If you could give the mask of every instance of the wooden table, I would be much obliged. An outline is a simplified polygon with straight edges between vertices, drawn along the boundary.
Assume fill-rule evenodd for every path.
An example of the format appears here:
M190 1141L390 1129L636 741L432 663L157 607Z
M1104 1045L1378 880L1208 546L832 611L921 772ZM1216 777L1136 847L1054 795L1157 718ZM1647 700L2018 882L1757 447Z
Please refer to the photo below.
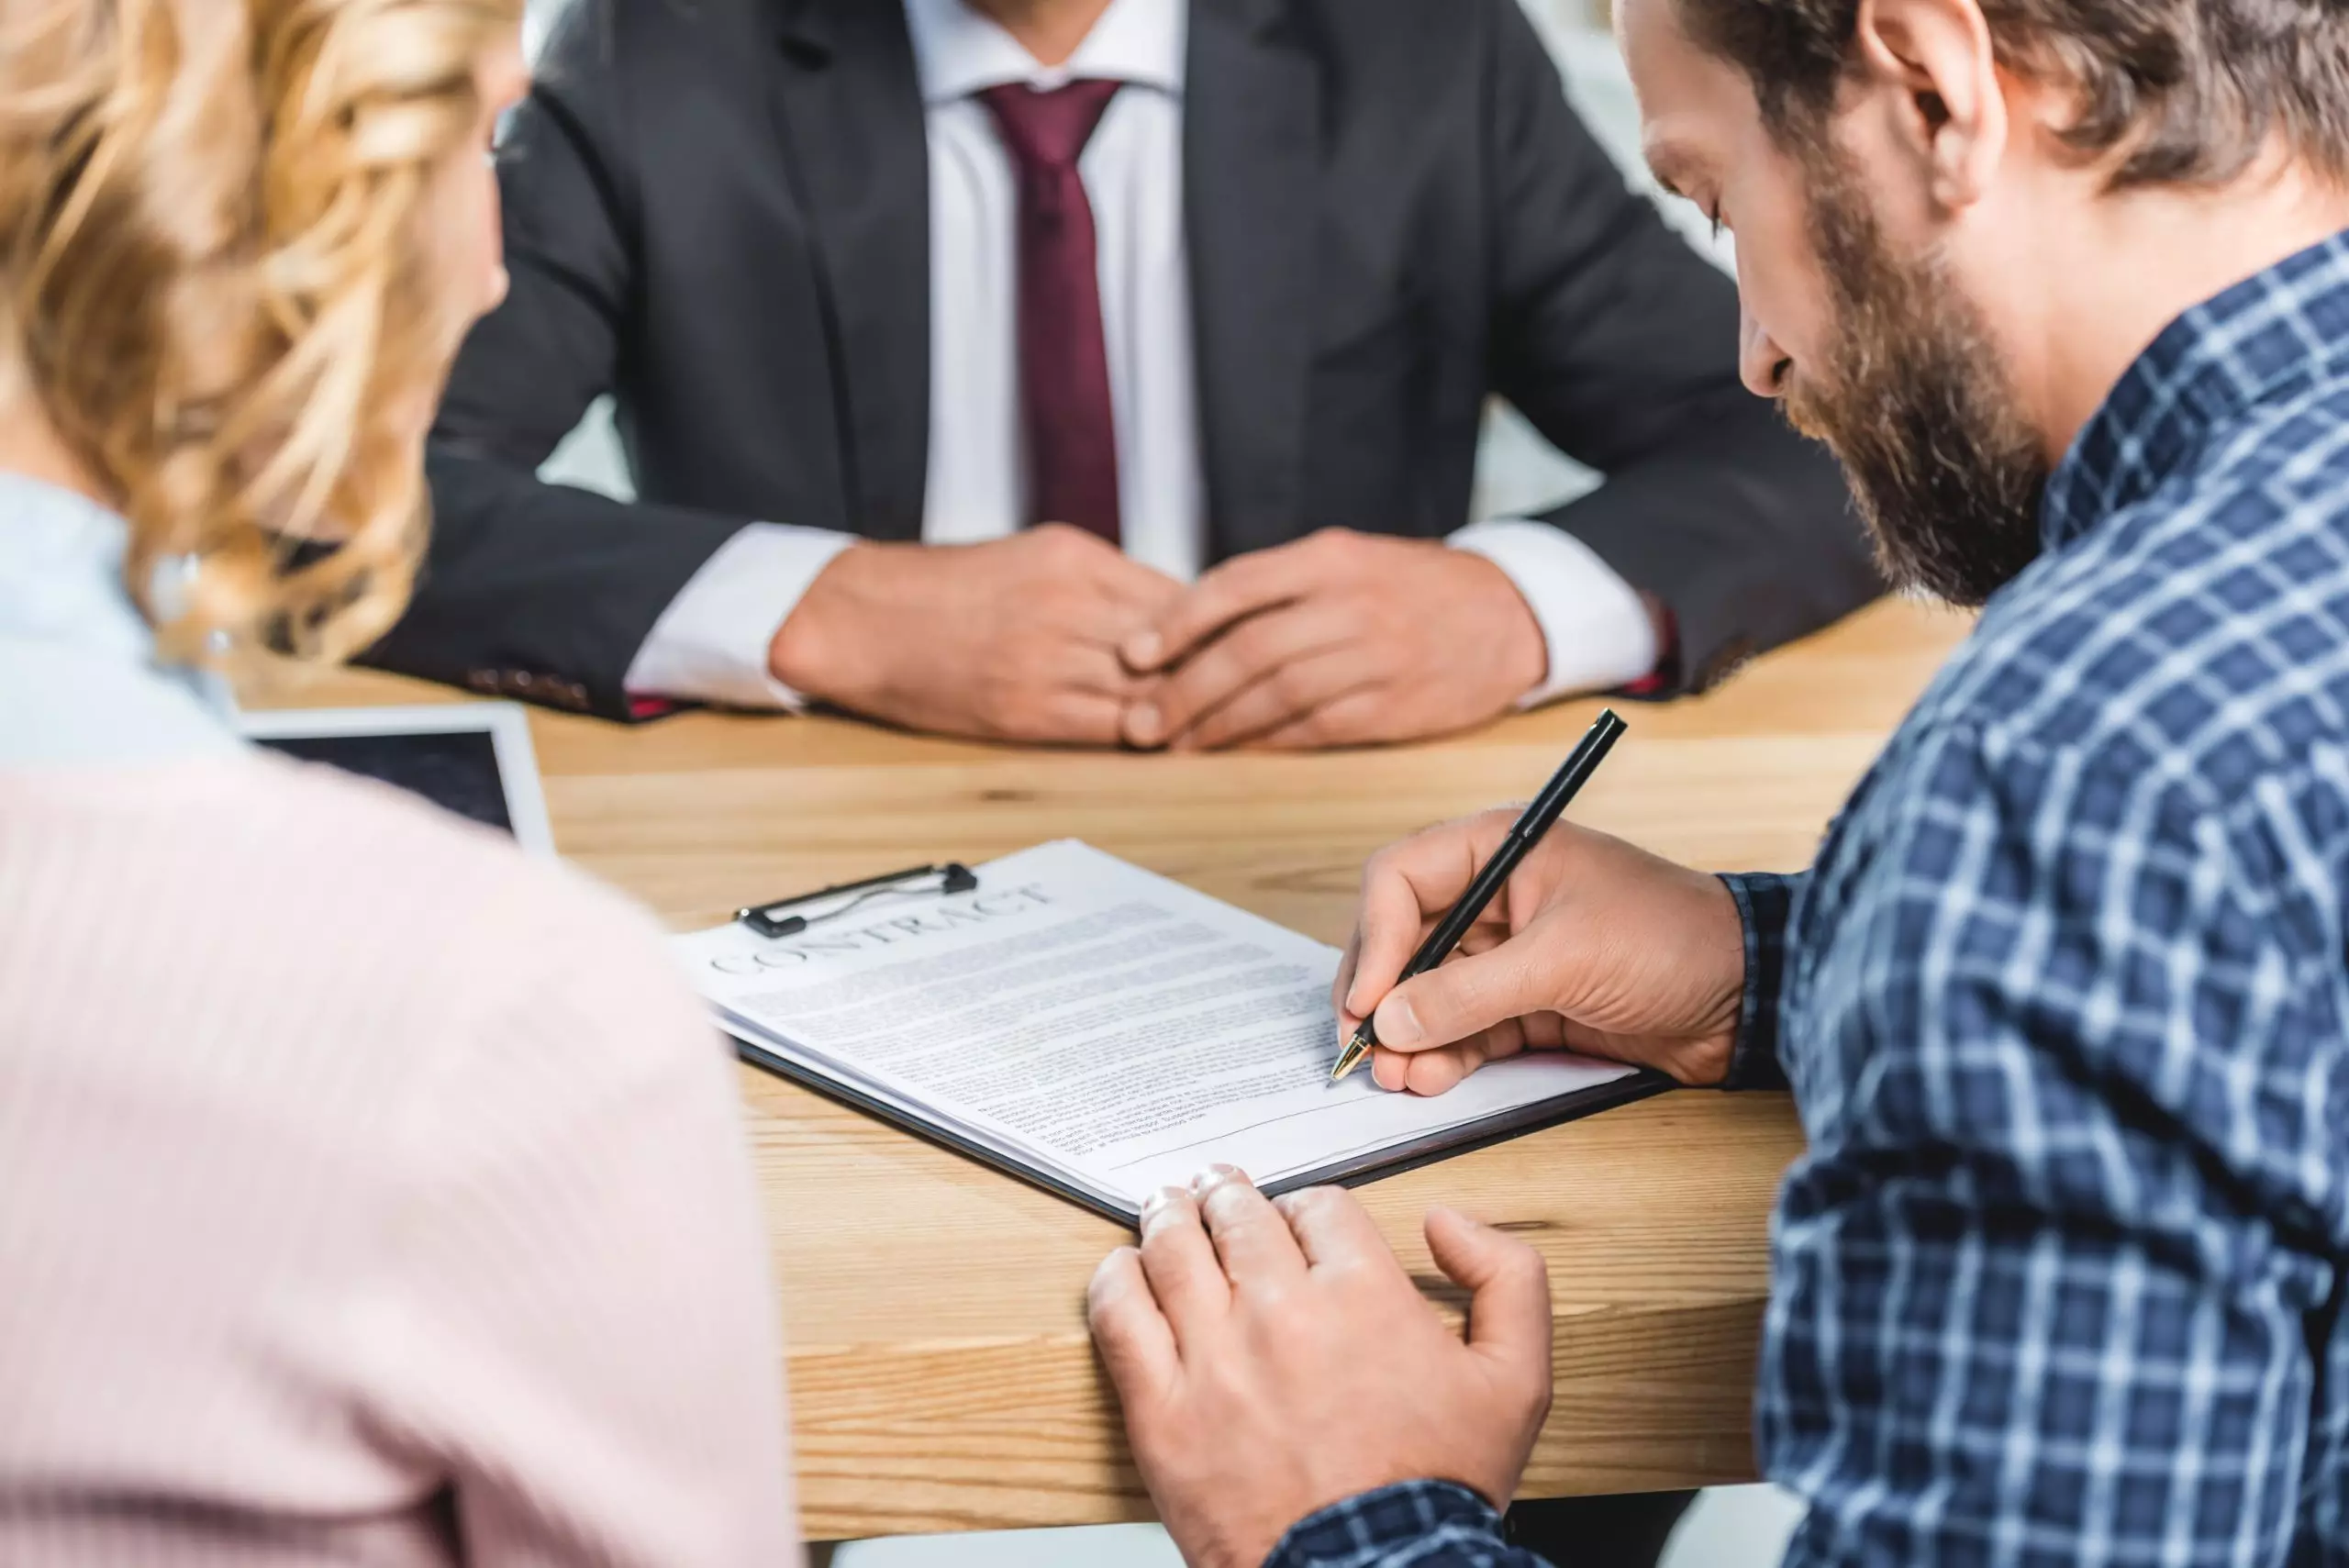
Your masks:
M1364 857L1408 829L1535 789L1595 710L1571 703L1434 746L1319 756L1172 757L1019 751L920 738L843 720L694 714L635 730L542 712L532 722L553 823L562 853L645 900L680 930L717 923L740 904L920 862L985 859L1054 837L1074 836L1319 938L1341 941ZM782 1294L805 1528L814 1539L1137 1519L1150 1516L1082 1319L1084 1282L1122 1233L1106 1221L748 1067L741 1073ZM1800 1136L1785 1096L1675 1093L1371 1184L1362 1195L1411 1271L1456 1310L1418 1231L1423 1209L1440 1200L1511 1228L1547 1254L1555 1298L1556 1404L1525 1482L1529 1496L1681 1487L1750 1479L1749 1394L1765 1283L1766 1208ZM1887 604L1754 666L1706 699L1627 709L1632 730L1575 809L1578 819L1709 869L1791 869L1805 863L1829 816L1966 624L1917 606ZM463 699L391 677L340 673L267 698L283 706Z

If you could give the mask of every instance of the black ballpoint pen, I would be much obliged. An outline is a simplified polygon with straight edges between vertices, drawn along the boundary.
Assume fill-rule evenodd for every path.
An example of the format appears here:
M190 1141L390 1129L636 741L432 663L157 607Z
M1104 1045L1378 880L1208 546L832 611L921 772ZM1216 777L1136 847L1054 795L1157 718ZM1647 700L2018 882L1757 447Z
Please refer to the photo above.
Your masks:
M1612 709L1603 711L1581 741L1520 817L1460 899L1435 927L1397 979L1398 984L1438 966L1445 960L1511 875L1526 853L1547 834L1628 726ZM1331 1074L1331 1083L1342 1080L1364 1060L1377 1044L1373 1019L1365 1018L1341 1054Z

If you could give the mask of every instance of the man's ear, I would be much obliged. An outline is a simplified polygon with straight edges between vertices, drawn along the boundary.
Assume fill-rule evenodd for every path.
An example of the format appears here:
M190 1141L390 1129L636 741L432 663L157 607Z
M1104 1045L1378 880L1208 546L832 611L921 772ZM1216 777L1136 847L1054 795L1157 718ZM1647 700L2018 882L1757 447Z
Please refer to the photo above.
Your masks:
M1912 159L1934 206L1951 214L1972 206L1986 196L2007 146L2009 124L2006 91L1987 23L1976 0L1861 0L1854 30L1854 60L1866 88L1883 105L1888 141L1901 155Z

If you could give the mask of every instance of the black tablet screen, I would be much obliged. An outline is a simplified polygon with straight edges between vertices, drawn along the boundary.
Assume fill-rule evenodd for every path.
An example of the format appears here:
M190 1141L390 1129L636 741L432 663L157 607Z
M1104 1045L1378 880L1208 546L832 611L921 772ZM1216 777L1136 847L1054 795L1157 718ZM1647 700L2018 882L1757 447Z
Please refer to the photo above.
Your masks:
M259 743L303 761L323 763L404 788L459 815L511 834L513 830L492 734L483 730L445 733L320 736L267 739Z

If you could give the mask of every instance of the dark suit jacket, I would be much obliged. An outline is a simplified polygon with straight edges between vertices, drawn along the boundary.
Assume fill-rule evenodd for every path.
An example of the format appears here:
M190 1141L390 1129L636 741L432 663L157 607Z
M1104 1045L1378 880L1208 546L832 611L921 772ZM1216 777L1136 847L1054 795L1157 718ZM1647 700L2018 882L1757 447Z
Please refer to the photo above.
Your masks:
M1564 101L1557 72L1513 0L1192 0L1184 149L1201 433L1214 558L1278 544L1330 524L1433 539L1465 523L1486 398L1506 396L1559 447L1608 474L1607 484L1551 517L1675 613L1685 684L1701 687L1752 653L1829 622L1880 591L1868 550L1833 465L1738 384L1735 291L1635 196ZM511 298L475 329L456 367L429 455L438 532L418 599L375 660L430 678L626 717L622 676L662 609L744 520L790 521L907 541L920 536L928 452L930 250L924 107L897 0L576 0L500 153ZM630 506L532 476L596 395L610 392L641 499Z

